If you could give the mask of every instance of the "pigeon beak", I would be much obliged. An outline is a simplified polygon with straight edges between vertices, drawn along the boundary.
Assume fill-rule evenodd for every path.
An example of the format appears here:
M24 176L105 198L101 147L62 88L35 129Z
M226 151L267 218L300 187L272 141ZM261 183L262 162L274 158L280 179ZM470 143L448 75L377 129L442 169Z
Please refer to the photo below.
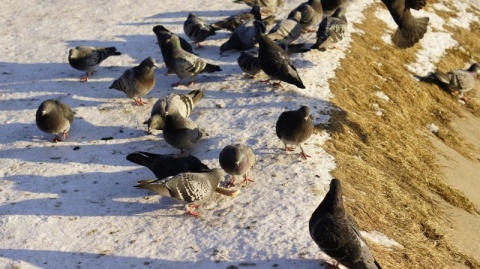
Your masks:
M42 116L44 116L47 112L44 110L41 111Z

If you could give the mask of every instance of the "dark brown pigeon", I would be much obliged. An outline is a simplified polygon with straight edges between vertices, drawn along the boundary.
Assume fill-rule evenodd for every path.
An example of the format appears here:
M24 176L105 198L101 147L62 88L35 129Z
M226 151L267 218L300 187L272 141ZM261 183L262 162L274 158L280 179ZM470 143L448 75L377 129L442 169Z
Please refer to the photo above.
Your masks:
M41 131L55 135L53 142L64 140L68 137L68 132L73 121L74 117L74 113L71 108L67 105L58 100L50 99L41 103L36 112L36 122L37 126ZM61 139L56 135L60 133L62 134Z
M353 217L346 213L343 203L341 182L337 179L332 179L330 183L330 188L324 199L313 213L309 222L309 230L312 238L322 251L342 265L351 269L382 269L373 256L363 237L361 235L357 224ZM338 264L333 265L338 268Z
M293 148L289 147L288 144L299 145L301 149L301 157L305 159L310 156L305 153L301 145L305 141L310 137L313 133L314 126L313 121L310 115L310 110L308 106L301 106L300 109L291 111L286 111L282 113L277 121L276 126L276 132L277 136L281 139L285 146L285 151L293 151Z

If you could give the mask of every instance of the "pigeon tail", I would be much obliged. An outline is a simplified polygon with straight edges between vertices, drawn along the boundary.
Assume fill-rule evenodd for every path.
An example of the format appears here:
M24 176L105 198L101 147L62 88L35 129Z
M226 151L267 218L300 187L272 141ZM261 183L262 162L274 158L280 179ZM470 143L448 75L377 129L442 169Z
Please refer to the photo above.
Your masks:
M213 73L213 72L222 71L222 69L217 65L215 65L207 63L205 67L202 72Z
M164 183L154 183L155 180L145 180L137 182L140 184L134 186L135 188L146 189L154 192L159 194L163 196L171 197L170 193L168 189Z
M435 79L441 82L446 84L450 84L450 78L449 74L441 72L435 72L433 73L428 74L432 76L435 78Z
M402 28L399 27L393 35L392 38L392 42L399 48L403 49L411 47L417 43L423 37L427 30L427 26L429 21L429 17L418 18L414 19L413 25L406 25Z

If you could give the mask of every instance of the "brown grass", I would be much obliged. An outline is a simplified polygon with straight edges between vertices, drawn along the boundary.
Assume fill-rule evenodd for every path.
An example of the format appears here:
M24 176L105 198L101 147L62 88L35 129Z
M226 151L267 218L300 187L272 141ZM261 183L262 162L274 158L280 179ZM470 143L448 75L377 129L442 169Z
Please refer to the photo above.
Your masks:
M326 150L336 157L337 168L332 175L343 180L348 209L355 217L364 231L378 230L403 245L403 249L389 250L375 244L370 244L380 264L385 268L452 268L460 263L472 268L480 268L480 263L455 250L443 235L440 218L446 218L436 201L439 197L451 204L469 212L478 212L473 203L460 192L445 184L436 162L426 125L434 122L441 130L437 135L445 143L467 157L473 156L468 146L453 130L450 125L451 115L460 115L460 111L467 110L452 95L439 89L436 85L419 82L411 76L405 65L415 61L416 47L405 50L396 49L380 40L387 26L372 14L379 5L373 5L364 12L368 22L357 26L366 34L353 34L352 46L336 73L336 78L329 81L334 97L331 101L335 107L329 125L318 127L327 129L333 138L326 144ZM443 71L462 67L476 56L480 46L473 41L480 40L480 32L477 24L472 31L461 31L455 28L455 38L464 48L451 49L439 65ZM390 97L389 101L378 98L375 91L381 91ZM470 104L469 111L478 112L477 104ZM379 106L383 115L377 116L373 106ZM465 39L473 40L467 43Z

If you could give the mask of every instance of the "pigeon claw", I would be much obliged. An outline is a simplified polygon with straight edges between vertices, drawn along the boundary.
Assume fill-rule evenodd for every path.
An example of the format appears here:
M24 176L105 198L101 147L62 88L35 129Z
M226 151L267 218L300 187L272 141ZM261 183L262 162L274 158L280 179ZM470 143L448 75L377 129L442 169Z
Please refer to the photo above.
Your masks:
M294 151L294 148L292 147L288 147L290 146L285 145L285 151Z
M303 159L308 160L306 159L312 156L306 154L305 152L301 152L300 154Z
M140 98L141 99L134 99L134 101L137 105L142 106L145 104L146 104L148 103L144 101Z
M253 180L249 178L245 175L244 177L244 181L243 181L247 186L248 184L248 182L253 182L251 183L255 182Z
M200 215L200 213L195 211L191 210L191 208L199 208L199 205L192 204L190 205L186 205L186 214L196 217L199 217Z
M226 184L226 187L229 188L230 188L230 187L235 185L234 182L235 182L235 178L232 176L231 180Z

